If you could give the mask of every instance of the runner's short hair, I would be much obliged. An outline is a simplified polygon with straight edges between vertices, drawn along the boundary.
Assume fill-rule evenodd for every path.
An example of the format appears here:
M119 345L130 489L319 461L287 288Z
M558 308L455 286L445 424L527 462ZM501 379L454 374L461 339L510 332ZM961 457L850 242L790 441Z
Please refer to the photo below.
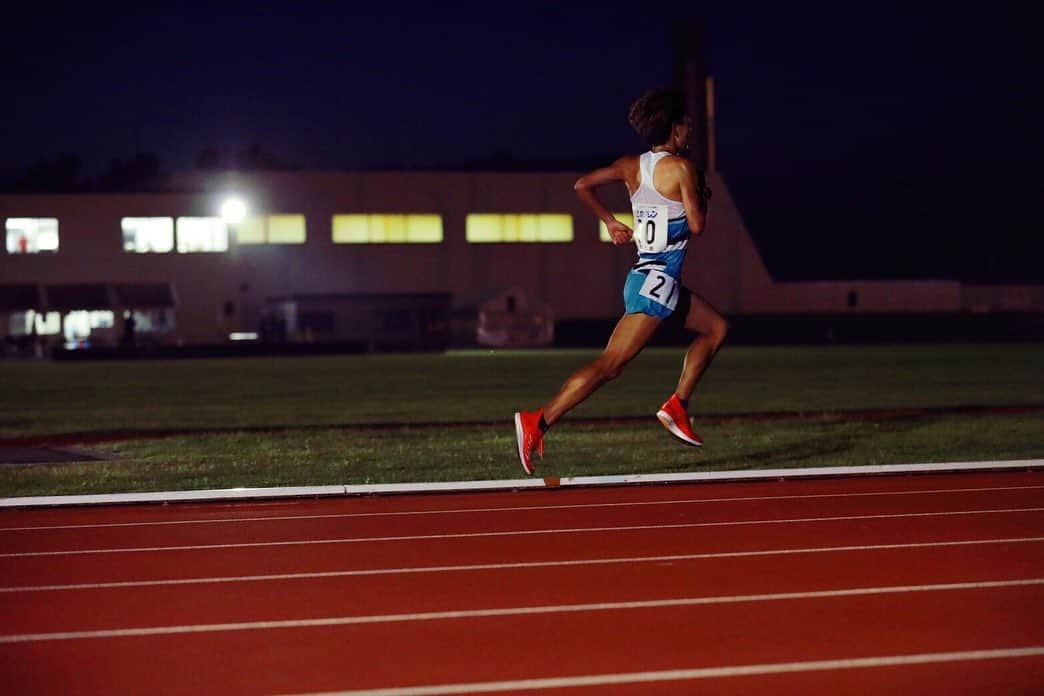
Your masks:
M628 122L649 147L663 144L670 138L672 126L683 121L686 117L684 101L680 92L673 88L658 88L647 91L631 105L628 116Z

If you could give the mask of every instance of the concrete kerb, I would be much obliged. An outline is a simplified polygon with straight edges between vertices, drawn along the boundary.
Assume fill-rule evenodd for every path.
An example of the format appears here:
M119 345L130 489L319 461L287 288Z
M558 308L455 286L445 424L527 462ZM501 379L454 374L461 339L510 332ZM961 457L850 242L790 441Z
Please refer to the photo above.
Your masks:
M223 489L209 490L0 498L0 508L22 508L154 503L178 503L258 500L266 499L469 492L488 492L533 489L711 482L730 482L835 477L983 471L1026 470L1044 468L1044 459L1025 460L803 468L785 469L736 470L705 472L595 476L440 482Z

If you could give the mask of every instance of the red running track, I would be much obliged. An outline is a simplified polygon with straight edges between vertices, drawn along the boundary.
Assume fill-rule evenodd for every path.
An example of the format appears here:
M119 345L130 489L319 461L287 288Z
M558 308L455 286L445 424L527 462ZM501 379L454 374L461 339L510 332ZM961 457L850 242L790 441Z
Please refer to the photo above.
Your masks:
M774 482L543 490L512 493L392 496L276 502L5 511L0 514L0 683L5 693L304 693L384 689L382 693L538 692L585 693L1044 693L1044 472L1029 471Z

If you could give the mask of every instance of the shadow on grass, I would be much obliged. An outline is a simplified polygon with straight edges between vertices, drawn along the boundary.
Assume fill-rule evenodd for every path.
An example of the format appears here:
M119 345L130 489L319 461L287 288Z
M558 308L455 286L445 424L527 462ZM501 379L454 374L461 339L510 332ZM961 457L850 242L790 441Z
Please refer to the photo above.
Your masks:
M853 450L853 437L848 434L835 434L806 439L780 447L755 451L738 456L734 455L705 460L705 465L709 468L717 469L721 468L742 469L776 468L827 456L842 454ZM686 467L677 467L680 471Z
M738 469L783 468L813 462L820 467L824 458L846 455L862 449L875 438L887 435L897 435L914 431L926 422L923 417L898 417L860 423L842 420L822 423L823 433L805 437L770 448L761 448L750 452L733 454L705 460L704 464L709 468L718 469L729 468ZM867 430L867 426L872 426L872 430Z

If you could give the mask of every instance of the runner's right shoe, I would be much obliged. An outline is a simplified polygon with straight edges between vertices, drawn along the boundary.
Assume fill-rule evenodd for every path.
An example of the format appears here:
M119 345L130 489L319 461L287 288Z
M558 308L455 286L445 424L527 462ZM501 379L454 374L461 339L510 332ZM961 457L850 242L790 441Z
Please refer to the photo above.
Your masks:
M535 412L516 412L514 416L519 457L521 465L526 474L532 475L534 471L533 457L535 453L542 458L543 452L543 434L538 425L543 411Z
M703 441L692 429L689 417L676 394L672 394L669 400L663 404L656 415L665 428L675 436L688 444L695 446L702 446Z

